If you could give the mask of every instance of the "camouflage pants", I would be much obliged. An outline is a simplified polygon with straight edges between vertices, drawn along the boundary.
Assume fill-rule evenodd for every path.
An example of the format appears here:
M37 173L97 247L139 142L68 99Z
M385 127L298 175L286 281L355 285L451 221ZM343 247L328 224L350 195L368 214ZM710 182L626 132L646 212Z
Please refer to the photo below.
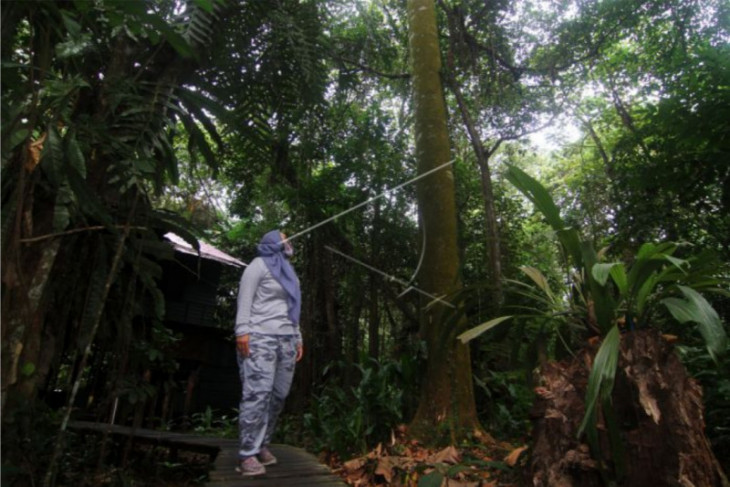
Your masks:
M290 389L294 373L296 358L296 337L287 335L281 336L256 334L252 332L249 347L249 356L245 358L238 354L239 373L242 384L242 394L239 411L239 437L240 441L239 456L246 457L258 454L262 446L268 445L275 429L276 423Z

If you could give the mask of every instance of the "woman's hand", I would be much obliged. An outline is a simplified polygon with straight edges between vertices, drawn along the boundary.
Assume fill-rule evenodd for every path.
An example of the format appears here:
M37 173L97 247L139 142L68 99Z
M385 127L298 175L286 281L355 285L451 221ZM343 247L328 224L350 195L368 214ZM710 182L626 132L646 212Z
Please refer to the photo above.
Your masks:
M302 359L303 355L303 345L302 343L298 343L296 348L297 350L296 358L296 362L298 362Z
M236 336L236 346L239 353L244 357L249 357L249 348L250 334L244 334L246 335Z

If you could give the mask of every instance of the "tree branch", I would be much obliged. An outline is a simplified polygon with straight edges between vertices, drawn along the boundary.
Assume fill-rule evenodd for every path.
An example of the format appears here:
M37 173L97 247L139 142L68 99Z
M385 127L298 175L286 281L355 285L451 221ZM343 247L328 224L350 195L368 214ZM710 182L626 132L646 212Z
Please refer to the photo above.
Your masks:
M32 243L45 240L88 231L98 231L107 229L107 226L94 226L72 229L67 231L43 235L35 237L25 238L18 240L22 243ZM128 225L119 225L115 228L126 230L128 228L131 230L147 230L147 227L133 226L129 227Z
M360 71L381 77L389 79L410 79L410 73L385 73L381 71L375 69L353 60L341 56L335 55L331 57L339 62L357 67Z

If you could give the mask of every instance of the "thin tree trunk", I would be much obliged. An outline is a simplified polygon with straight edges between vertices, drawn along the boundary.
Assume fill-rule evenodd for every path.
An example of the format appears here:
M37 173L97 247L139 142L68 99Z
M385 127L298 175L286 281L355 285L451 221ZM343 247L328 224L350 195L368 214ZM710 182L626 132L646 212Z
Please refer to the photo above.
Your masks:
M322 249L324 265L322 270L323 274L323 280L325 304L325 313L327 325L328 348L328 352L327 356L334 360L336 360L342 356L341 331L338 325L337 313L335 307L336 295L332 270L332 264L330 254L326 250Z
M485 218L488 271L488 277L491 282L490 297L495 310L500 306L503 300L501 259L500 236L494 200L494 195L489 162L490 157L494 154L501 144L501 140L497 141L489 151L485 148L479 136L460 89L452 76L449 80L450 88L454 94L475 155L477 164L479 168Z
M380 328L381 322L380 315L378 283L376 280L381 280L381 278L371 273L369 276L369 311L368 315L369 357L375 359L379 359L380 349ZM376 234L380 224L381 201L377 200L374 204L373 212L374 210L371 238L371 252L375 259L375 267L380 267L378 261L380 253L379 241Z
M446 329L444 317L448 308L441 303L425 308L422 314L422 328L428 350L427 368L418 409L410 427L410 435L427 442L448 440L457 441L471 434L483 435L483 431L477 418L471 372L469 348L456 340L450 330ZM447 126L447 117L440 74L441 62L436 23L435 7L432 0L409 0L407 4L409 27L409 46L412 65L413 98L415 113L415 140L419 174L423 174L450 161L450 145ZM426 291L437 296L448 295L460 287L455 200L453 172L447 167L419 180L417 186L420 219L426 233L423 266L419 276L419 284Z
M378 288L376 280L381 278L372 274L369 277L369 293L368 334L369 338L368 345L369 357L378 360L380 351L379 349L380 341L380 314L378 294Z
M347 343L346 352L346 360L347 366L344 373L344 383L347 387L351 387L355 385L355 368L351 365L358 362L359 358L360 342L361 333L360 332L360 321L364 307L363 302L364 296L360 293L355 293L353 307L353 314L349 321L345 342Z
M124 230L119 236L118 243L101 297L101 303L92 319L92 327L81 360L81 364L69 398L59 431L55 440L54 448L43 483L44 487L49 487L55 484L56 464L64 446L66 429L73 409L73 405L81 383L83 372L91 352L95 337L102 319L105 304L110 290L115 280L122 258L126 242L130 232L130 221L136 210L138 193L128 216L128 222Z

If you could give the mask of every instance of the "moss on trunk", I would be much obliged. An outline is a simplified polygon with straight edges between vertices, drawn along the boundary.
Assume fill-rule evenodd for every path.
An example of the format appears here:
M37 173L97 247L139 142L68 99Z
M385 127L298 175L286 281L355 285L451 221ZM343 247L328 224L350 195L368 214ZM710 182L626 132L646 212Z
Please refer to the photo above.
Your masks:
M425 309L422 315L422 327L428 350L428 363L419 407L411 425L411 435L424 441L431 442L444 440L457 441L468 434L483 434L477 418L472 381L469 348L461 344L445 329L444 314L448 307L438 303ZM410 0L408 4L409 44L412 66L413 97L415 112L415 139L419 174L424 174L448 163L451 158L446 109L440 75L441 63L436 24L435 8L432 0ZM418 278L418 285L433 296L447 295L460 287L456 212L453 173L449 165L418 180L417 193L422 230L426 234L423 262Z

